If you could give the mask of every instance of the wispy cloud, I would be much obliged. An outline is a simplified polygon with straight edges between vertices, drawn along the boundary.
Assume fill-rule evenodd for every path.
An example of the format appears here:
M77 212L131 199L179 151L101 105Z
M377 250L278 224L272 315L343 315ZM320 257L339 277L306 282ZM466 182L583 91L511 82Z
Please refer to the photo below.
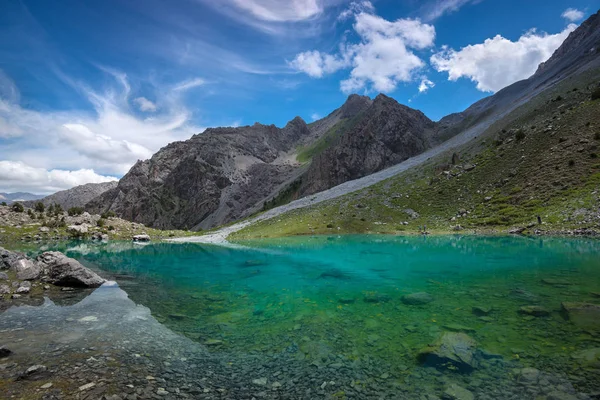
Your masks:
M446 14L452 13L457 11L464 6L471 4L475 4L479 3L484 0L434 0L424 4L422 8L421 14L423 15L424 20L430 22L435 20L441 17Z
M176 84L173 88L173 90L178 91L184 91L200 86L204 85L206 83L204 79L200 78L194 78L182 82L178 84Z
M10 136L10 142L4 143L0 161L5 161L4 168L21 164L35 169L39 173L40 168L47 172L60 170L69 171L89 170L98 175L122 175L139 159L149 158L156 150L173 141L185 139L204 130L191 122L192 113L184 106L176 94L182 92L171 90L167 87L155 89L161 107L148 100L140 102L141 96L130 99L132 91L127 75L118 71L102 69L114 79L115 85L102 92L95 91L85 84L64 76L67 82L75 87L93 106L93 112L73 111L39 111L26 108L13 101L0 98L0 138ZM141 118L131 109L133 105L161 111L150 118ZM187 82L187 89L198 85L199 80L191 80ZM82 178L92 176L88 172L74 175ZM32 180L30 189L35 191L37 183Z

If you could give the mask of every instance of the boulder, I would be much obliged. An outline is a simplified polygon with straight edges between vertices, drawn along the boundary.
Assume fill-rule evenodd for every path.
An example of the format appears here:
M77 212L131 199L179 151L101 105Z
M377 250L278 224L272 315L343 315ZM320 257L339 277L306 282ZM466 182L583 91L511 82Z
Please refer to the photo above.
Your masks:
M550 311L549 311L545 308L541 306L534 305L531 305L527 306L523 306L519 309L519 313L525 315L537 317L543 317L548 316L550 315Z
M429 346L420 352L419 359L425 364L437 367L453 367L463 372L469 372L476 367L475 353L477 346L476 341L466 334L459 332L445 332L434 344Z
M23 258L23 255L17 253L11 252L0 247L0 270L4 269L8 269L12 267L20 258Z
M600 329L600 305L582 302L561 302L561 314L567 319L580 328L589 329Z
M529 385L536 384L539 380L541 375L540 371L534 368L524 368L518 371L517 378L518 382L524 385Z
M79 237L84 236L88 234L88 225L86 224L82 224L80 225L69 225L67 228L68 233L72 235L73 236Z
M4 346L0 346L0 359L3 358L5 358L11 355L12 353L12 351Z
M591 367L596 369L600 369L600 348L591 348L587 349L578 351L571 354L571 358L575 360L580 364L585 367Z
M443 399L448 400L474 400L474 396L472 392L458 385L453 383L446 389L443 395Z
M4 284L0 284L0 295L5 294L10 294L11 292L10 287L8 285Z
M36 263L29 259L19 259L12 265L17 275L17 279L22 280L31 280L38 279L40 276L42 271L40 266Z
M16 293L21 294L26 294L30 292L31 290L31 283L27 281L23 281L19 286L16 291Z
M8 275L4 272L0 272L0 280L7 280L9 279Z
M105 280L92 271L82 265L77 261L66 256L59 252L45 252L37 258L44 271L44 280L59 286L84 287L97 287L103 284Z
M149 242L150 240L150 236L146 234L140 234L138 235L134 235L133 237L133 241L136 242Z
M417 292L419 293L415 293L402 296L401 300L404 304L411 305L424 305L429 303L433 301L433 297L429 294L425 292Z

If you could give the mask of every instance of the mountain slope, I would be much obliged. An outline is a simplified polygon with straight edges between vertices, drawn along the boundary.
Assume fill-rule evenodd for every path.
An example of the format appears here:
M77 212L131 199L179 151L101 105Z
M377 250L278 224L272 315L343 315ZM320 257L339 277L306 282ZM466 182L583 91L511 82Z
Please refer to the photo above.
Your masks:
M82 185L66 190L61 191L45 197L36 201L30 201L24 202L24 206L33 208L36 202L41 201L46 207L56 203L61 206L63 210L67 210L72 207L83 207L90 201L99 196L108 190L113 189L117 186L117 182L107 182L103 183L91 183Z

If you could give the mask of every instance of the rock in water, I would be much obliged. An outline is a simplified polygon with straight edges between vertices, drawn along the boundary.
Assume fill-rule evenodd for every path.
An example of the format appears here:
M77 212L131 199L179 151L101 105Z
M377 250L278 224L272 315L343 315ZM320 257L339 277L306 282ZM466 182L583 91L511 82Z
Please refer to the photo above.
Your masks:
M469 372L477 366L474 357L477 345L476 341L464 333L458 332L445 332L437 342L421 351L419 355L420 360L426 364L438 367L453 367L463 372Z
M600 329L600 305L590 303L578 302L563 302L561 305L561 312L564 317L580 328L589 329Z
M105 280L92 271L82 265L77 261L66 256L59 252L45 252L36 259L44 271L44 279L58 286L87 287L97 287L103 284Z
M443 398L449 400L474 400L474 395L468 390L456 384L451 384L444 392Z
M424 305L429 303L433 301L433 297L429 294L425 292L417 292L419 293L415 293L402 296L401 300L404 304L411 305Z
M40 266L32 261L28 259L21 259L12 264L15 270L17 275L17 279L22 280L33 280L39 278L42 271Z
M530 306L524 306L519 309L519 313L525 315L527 315L537 317L543 317L548 316L550 315L550 311L549 311L543 307L539 306L532 305Z
M585 367L591 367L596 369L600 369L600 348L590 348L592 349L587 349L575 352L576 353L571 354L571 358L575 360L580 364Z
M0 360L1 358L5 358L8 357L11 353L12 355L12 351L4 346L0 346Z

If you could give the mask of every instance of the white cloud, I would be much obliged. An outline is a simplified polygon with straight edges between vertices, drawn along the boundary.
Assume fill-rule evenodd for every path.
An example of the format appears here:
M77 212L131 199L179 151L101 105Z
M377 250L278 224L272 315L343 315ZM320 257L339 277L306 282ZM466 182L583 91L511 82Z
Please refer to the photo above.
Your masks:
M47 194L66 189L86 183L98 183L118 180L115 177L99 175L91 169L81 169L72 171L55 169L51 170L47 170L43 168L36 168L21 162L7 161L0 161L0 187L9 192L25 191L42 194Z
M563 12L561 16L571 22L575 22L580 20L584 18L584 14L582 11L572 8L568 8Z
M495 92L517 81L527 78L533 74L541 62L546 61L576 27L576 25L572 24L559 33L555 34L538 33L534 30L527 32L516 41L511 41L499 35L478 44L466 46L458 51L446 48L431 57L431 63L438 72L448 72L450 81L455 81L462 77L466 77L477 83L477 89L487 92Z
M134 99L134 101L138 106L141 111L146 112L154 112L158 109L157 108L156 104L144 97L139 97Z
M317 0L230 0L240 9L244 11L249 12L256 18L266 21L275 21L279 22L292 21L299 21L309 19L321 13L323 9Z
M321 116L317 113L313 113L311 116L311 120L314 121L321 119Z
M392 22L367 12L363 8L353 15L355 19L353 27L360 39L360 43L352 44L341 44L339 54L332 55L314 50L301 53L288 65L293 68L315 78L319 78L342 69L351 68L350 76L340 83L341 90L346 93L364 90L373 90L383 92L392 92L400 82L413 82L415 72L426 65L412 50L422 50L432 46L435 38L435 30L433 26L423 23L417 19L399 19Z
M354 1L350 3L347 9L341 12L338 18L339 21L343 21L348 19L359 13L372 13L375 11L374 7L370 1Z
M315 78L320 78L327 74L335 72L342 68L347 67L349 60L336 56L331 55L314 50L315 51L308 51L297 54L295 58L288 64L293 68Z
M435 87L435 85L432 81L425 77L424 76L421 80L421 82L418 88L419 93L423 93L434 87Z

